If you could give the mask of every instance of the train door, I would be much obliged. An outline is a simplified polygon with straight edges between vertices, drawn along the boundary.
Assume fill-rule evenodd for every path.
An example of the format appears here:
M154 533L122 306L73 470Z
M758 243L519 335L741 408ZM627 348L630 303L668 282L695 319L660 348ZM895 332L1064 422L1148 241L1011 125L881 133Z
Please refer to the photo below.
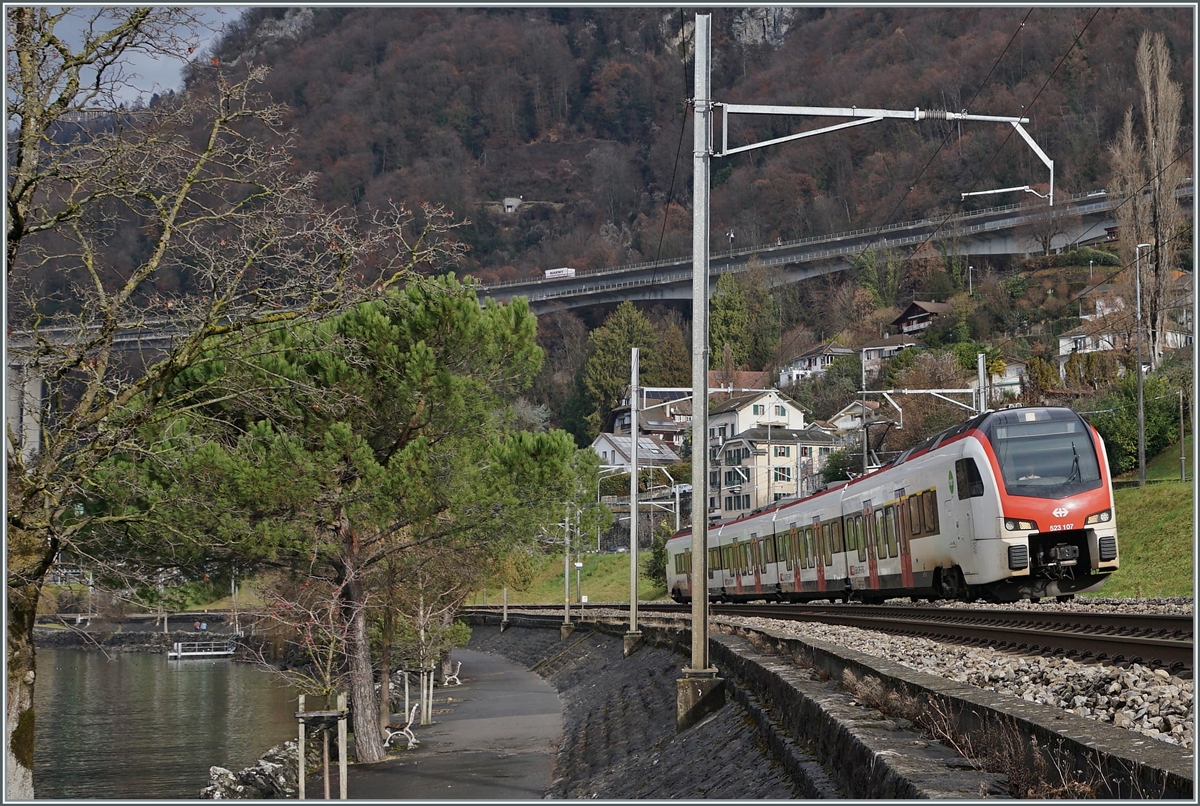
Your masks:
M957 489L957 496L960 502L956 510L959 516L957 524L958 536L966 540L972 554L977 552L974 511L977 500L984 495L984 485L982 477L974 459L967 457L956 461L955 466L955 478Z
M736 539L733 542L733 593L739 594L742 593L742 576L745 572L745 543L739 543Z
M752 533L750 537L749 550L750 548L750 559L753 569L753 576L754 592L758 594L762 593L762 574L763 570L762 561L762 541L759 540L756 533Z
M900 562L901 560L901 585L908 590L914 586L910 541L911 537L910 522L910 506L920 506L913 502L911 498L901 498L897 505L898 515Z
M823 535L819 518L814 516L812 529L815 550L814 555L816 569L817 591L826 591L826 581L825 572L827 551L828 547Z
M801 571L798 559L798 533L795 523L791 523L783 538L783 547L786 571L781 568L781 583L791 583L790 592L800 591L800 581Z
M863 529L862 536L866 544L869 582L869 587L876 591L880 586L875 530L875 518L870 499L868 499L863 501Z

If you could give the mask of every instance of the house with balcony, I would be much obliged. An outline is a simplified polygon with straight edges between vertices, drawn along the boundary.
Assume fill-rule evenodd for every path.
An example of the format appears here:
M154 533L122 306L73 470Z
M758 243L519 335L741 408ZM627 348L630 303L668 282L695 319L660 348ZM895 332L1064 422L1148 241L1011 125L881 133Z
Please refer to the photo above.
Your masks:
M895 328L903 335L910 335L924 330L953 313L953 307L948 303L913 300L891 324Z
M709 467L709 511L718 513L723 520L737 518L783 498L795 498L809 495L821 486L821 473L828 455L842 444L837 437L817 428L795 429L754 426L725 441Z
M692 414L690 390L655 389L646 391L639 399L638 431L643 436L653 436L670 445L678 453L683 445L690 426ZM629 390L627 387L620 405L611 410L609 415L608 432L620 435L629 435L632 421Z
M710 448L750 428L757 426L787 429L805 429L804 412L799 406L775 389L734 396L722 401L710 410L708 418ZM718 399L714 394L713 401Z
M844 356L855 355L855 350L833 342L818 345L803 353L795 358L780 370L779 387L786 387L805 379L821 374L839 357Z

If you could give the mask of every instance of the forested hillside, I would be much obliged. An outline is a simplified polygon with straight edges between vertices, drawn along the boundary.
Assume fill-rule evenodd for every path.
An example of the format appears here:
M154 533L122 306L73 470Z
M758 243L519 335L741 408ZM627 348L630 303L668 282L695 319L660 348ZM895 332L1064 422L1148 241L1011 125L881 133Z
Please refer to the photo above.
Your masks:
M439 203L468 223L454 232L468 248L455 270L488 281L535 275L550 267L592 268L690 254L694 11L660 8L341 8L251 9L198 69L213 59L235 73L253 63L272 66L264 88L285 107L297 139L296 169L317 171L319 199L364 214L390 203ZM1181 8L712 8L714 100L735 103L945 110L1030 118L1027 130L1055 163L1055 189L1060 195L1113 184L1112 146L1130 109L1135 132L1145 131L1136 55L1144 33L1162 34L1184 102L1177 154L1191 174L1192 10ZM1018 258L981 258L972 268L929 243L916 254L864 253L849 274L781 288L767 268L724 279L713 300L712 367L773 370L820 341L835 338L852 347L876 339L913 296L953 303L955 314L925 336L934 354L873 381L955 387L974 372L974 352L984 349L997 367L1007 358L1054 360L1059 334L1080 324L1077 294L1102 266L1114 282L1133 283L1116 271L1131 258L1106 251L1024 263ZM713 248L742 247L1014 202L1045 203L1023 192L960 198L963 192L1027 186L1048 192L1048 170L1011 126L999 123L887 120L714 160L711 220ZM583 446L599 431L628 377L629 345L640 345L643 384L686 385L690 377L690 328L685 308L622 309L541 316L538 340L547 355L524 416L570 429ZM861 374L856 360L819 382L788 390L816 417L829 416L853 396ZM841 121L747 116L730 122L730 146L775 138ZM926 405L905 420L934 428L962 414ZM502 211L506 196L523 200L516 214ZM1182 247L1174 265L1191 265L1190 247Z
M299 139L299 167L321 171L320 196L332 205L379 206L389 198L441 202L473 223L461 233L472 247L463 269L485 280L523 276L554 266L594 267L690 252L691 40L694 11L660 8L479 9L335 8L253 9L220 46L216 55L226 63L268 62L274 69L266 88L290 108ZM1162 31L1172 49L1191 121L1192 11L1186 8L932 8L714 9L714 98L727 102L963 110L981 114L1029 116L1029 131L1056 163L1056 188L1068 192L1105 186L1110 172L1106 148L1139 92L1133 58L1142 31ZM715 161L712 226L715 247L733 230L740 245L876 225L959 208L961 191L1046 183L1048 175L1032 150L1005 124L892 120ZM766 139L831 121L764 118L730 132L734 142ZM526 201L517 215L503 215L498 202L511 195ZM967 199L966 208L1021 200L987 196Z

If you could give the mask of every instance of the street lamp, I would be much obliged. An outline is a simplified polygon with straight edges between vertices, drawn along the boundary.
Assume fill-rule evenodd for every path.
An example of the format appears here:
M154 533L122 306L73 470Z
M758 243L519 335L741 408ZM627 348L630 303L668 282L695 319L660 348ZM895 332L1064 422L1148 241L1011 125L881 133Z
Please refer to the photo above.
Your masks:
M1135 286L1136 308L1137 374L1137 406L1139 487L1144 487L1146 478L1145 465L1144 403L1143 393L1142 342L1141 334L1142 328L1140 277L1140 250L1151 246L1150 242L1136 245L1135 250Z
M968 265L969 289L969 296L973 296L973 266Z

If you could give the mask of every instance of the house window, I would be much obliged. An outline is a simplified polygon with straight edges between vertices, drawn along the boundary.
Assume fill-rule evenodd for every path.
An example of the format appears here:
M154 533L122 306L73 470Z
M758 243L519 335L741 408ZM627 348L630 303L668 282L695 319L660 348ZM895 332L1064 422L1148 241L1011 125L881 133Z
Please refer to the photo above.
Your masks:
M778 467L774 468L774 480L778 482L791 482L792 471L791 467L785 466L783 467Z
M721 439L725 438L726 434L726 425L721 425L718 429L718 434Z
M810 457L810 448L807 446L800 446L800 457Z
M786 410L784 406L780 405L775 405L775 412L776 416L786 417Z
M715 487L720 487L720 471L710 471L710 486Z
M753 415L757 416L765 413L765 406L761 404L754 404L752 408Z
M774 446L774 457L791 457L791 450L790 446Z

